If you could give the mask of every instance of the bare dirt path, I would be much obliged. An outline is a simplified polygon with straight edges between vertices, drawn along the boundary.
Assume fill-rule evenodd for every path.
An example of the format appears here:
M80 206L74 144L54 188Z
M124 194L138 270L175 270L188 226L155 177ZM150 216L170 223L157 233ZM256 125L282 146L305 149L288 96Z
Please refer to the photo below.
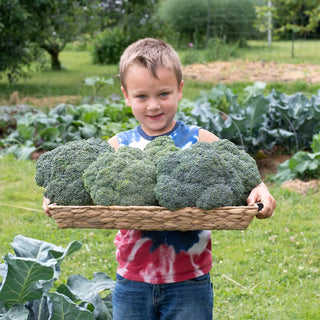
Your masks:
M320 83L320 64L294 64L258 61L256 62L236 60L234 61L218 61L205 64L194 64L186 66L183 69L184 78L200 81L207 81L215 83L226 83L242 81L247 81L278 82L292 82L302 80L308 83Z

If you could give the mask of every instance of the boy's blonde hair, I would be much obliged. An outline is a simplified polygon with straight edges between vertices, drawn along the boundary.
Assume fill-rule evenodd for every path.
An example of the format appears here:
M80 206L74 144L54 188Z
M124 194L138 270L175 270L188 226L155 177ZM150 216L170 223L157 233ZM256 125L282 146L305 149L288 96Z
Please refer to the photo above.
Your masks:
M128 46L122 55L120 59L120 76L121 84L126 90L126 85L125 81L127 72L130 66L135 65L139 65L144 67L148 69L152 74L157 79L157 68L161 66L169 69L173 71L176 77L178 85L179 86L182 80L182 69L180 60L178 55L174 49L167 43L162 40L150 38L144 38Z

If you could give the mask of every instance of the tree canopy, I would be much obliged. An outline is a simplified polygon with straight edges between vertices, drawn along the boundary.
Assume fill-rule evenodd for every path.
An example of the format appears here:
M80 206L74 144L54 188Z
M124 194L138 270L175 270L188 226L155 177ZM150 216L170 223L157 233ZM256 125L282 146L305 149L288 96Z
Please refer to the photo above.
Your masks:
M11 82L21 73L22 66L28 65L35 57L41 48L50 53L52 69L57 70L61 70L61 64L59 60L59 54L65 47L67 43L75 40L80 33L94 27L92 16L97 12L97 7L94 1L84 0L77 1L73 0L0 0L0 72L5 72Z

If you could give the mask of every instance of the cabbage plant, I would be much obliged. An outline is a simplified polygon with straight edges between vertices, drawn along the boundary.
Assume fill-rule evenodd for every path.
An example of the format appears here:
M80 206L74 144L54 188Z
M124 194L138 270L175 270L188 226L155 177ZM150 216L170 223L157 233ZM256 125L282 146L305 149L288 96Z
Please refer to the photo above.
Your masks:
M103 319L107 320L112 319L112 315L111 292L114 287L114 282L109 276L102 272L94 273L94 280L89 280L80 275L71 275L66 284L61 284L55 291L54 288L55 281L59 278L62 262L65 257L80 249L82 245L79 241L73 241L65 248L42 241L18 235L14 239L12 245L15 255L9 253L4 258L4 263L0 265L0 294L0 319L5 320L58 320L65 319L84 320ZM99 293L106 290L110 291L105 298Z

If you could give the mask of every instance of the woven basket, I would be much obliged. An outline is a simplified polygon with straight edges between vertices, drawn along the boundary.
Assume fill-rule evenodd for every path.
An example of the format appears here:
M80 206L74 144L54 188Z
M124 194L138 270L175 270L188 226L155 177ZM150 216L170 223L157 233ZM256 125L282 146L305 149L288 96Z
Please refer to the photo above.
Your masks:
M182 231L195 230L242 230L246 229L253 218L258 212L258 206L249 206L227 207L216 208L209 210L188 207L172 211L166 208L157 206L59 206L51 203L49 209L59 228L84 228L107 229L124 229L156 231L161 231L165 230L169 231L178 230Z

